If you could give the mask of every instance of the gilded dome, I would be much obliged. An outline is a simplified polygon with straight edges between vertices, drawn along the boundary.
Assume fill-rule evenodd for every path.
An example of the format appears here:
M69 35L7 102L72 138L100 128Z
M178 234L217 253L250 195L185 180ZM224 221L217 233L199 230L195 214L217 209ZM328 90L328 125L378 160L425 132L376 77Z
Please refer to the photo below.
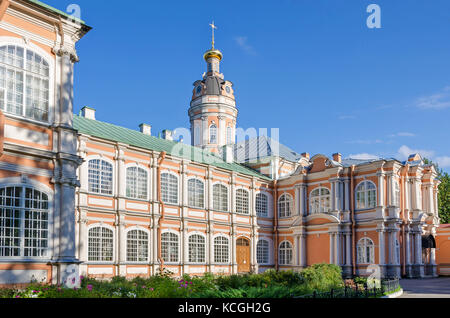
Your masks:
M204 54L204 58L206 62L209 58L217 58L220 62L223 58L223 57L222 53L218 50L214 49L210 49Z

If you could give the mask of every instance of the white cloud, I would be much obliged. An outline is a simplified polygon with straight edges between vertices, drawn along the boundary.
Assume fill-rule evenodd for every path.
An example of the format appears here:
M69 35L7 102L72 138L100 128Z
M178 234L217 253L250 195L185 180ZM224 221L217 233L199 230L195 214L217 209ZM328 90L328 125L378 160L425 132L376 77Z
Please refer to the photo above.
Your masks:
M359 154L353 154L349 155L349 158L354 159L365 160L369 160L378 159L381 157L372 154L366 153L361 153Z
M407 132L400 132L398 133L389 135L389 137L393 138L396 137L413 137L417 136L413 133Z
M442 157L438 157L435 159L440 168L445 168L450 167L450 156L440 156Z
M337 118L340 120L345 120L352 119L356 119L356 116L350 115L342 115Z
M247 43L248 38L244 36L238 36L234 38L235 41L242 50L243 48L244 52L245 52L250 55L256 55L256 52L252 46Z
M448 86L444 88L439 92L428 96L426 96L416 99L415 105L419 108L424 109L430 109L439 110L443 109L448 108L450 107L450 86Z
M423 157L421 158L427 158L429 159L435 156L435 152L431 150L415 149L412 149L405 145L404 145L399 148L398 153L398 159L403 160L407 160L410 155L418 153Z

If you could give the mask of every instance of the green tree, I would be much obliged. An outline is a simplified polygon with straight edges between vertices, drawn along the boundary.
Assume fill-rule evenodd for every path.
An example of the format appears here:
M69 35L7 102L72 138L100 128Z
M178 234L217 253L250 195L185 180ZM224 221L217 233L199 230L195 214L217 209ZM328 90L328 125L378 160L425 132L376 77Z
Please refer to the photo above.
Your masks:
M438 199L439 209L439 216L441 219L441 223L450 223L450 175L446 172L444 170L440 169L438 165L430 160L425 158L424 161L425 164L434 164L436 168L438 175L437 179L440 180Z

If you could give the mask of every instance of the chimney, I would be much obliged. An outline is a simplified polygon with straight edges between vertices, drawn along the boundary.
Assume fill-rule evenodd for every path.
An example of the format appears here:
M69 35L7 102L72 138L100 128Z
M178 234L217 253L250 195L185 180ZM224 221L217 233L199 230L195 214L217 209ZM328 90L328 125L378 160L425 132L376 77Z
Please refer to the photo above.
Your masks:
M92 108L86 106L82 108L82 117L93 120L96 120L95 116L96 110Z
M301 156L309 160L310 158L310 154L305 152L306 153L302 153Z
M233 145L227 145L223 147L223 160L227 163L233 163L234 161L233 149Z
M340 163L342 162L342 155L340 153L336 153L334 154L333 155L333 160Z
M170 130L163 130L162 133L162 137L163 139L173 141L173 132Z
M152 126L144 123L143 123L139 125L140 129L140 132L146 135L147 135L151 136L151 132Z

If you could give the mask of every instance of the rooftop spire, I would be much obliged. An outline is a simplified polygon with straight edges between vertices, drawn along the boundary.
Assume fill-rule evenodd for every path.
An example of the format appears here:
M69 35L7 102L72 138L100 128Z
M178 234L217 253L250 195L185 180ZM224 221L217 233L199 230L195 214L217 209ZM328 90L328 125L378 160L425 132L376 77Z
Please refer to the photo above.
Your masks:
M213 30L217 29L217 27L214 23L214 21L210 24L209 25L211 26L212 30L212 50L216 49L214 48L215 44L215 31Z

